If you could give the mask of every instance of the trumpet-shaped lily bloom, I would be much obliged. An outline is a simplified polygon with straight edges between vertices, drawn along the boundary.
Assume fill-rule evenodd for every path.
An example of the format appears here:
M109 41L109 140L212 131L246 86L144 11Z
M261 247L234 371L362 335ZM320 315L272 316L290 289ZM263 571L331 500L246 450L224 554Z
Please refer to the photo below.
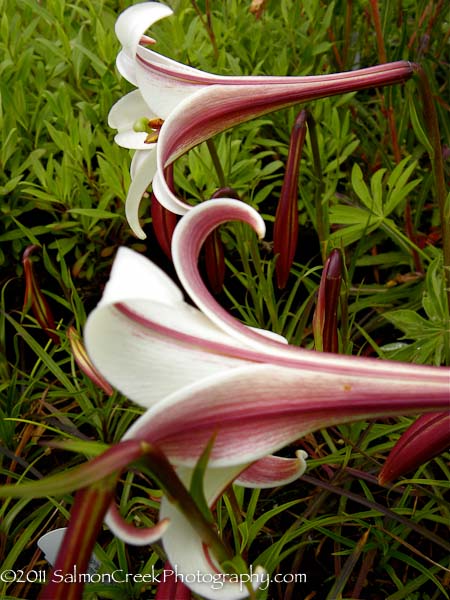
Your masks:
M204 483L206 498L211 506L231 482L262 487L292 481L305 470L305 454L300 451L295 459L272 455L287 444L316 429L345 422L394 415L447 410L450 397L450 369L319 353L291 346L279 337L246 327L220 307L202 282L197 266L198 255L205 238L219 225L232 219L249 223L261 238L264 234L264 223L258 213L242 202L229 199L219 199L196 206L184 216L176 228L172 243L172 255L179 279L198 308L186 303L180 290L161 270L142 256L124 248L120 249L102 299L88 319L85 331L86 346L92 361L105 378L135 402L148 409L126 433L125 439L146 440L159 447L176 467L181 478L188 484L194 465L210 441L214 439ZM161 535L169 561L182 573L199 573L203 575L188 586L206 598L244 598L248 591L239 583L224 579L222 589L211 589L211 578L221 570L191 525L172 503L163 498L160 512L161 524L154 529L137 529L123 521L113 505L106 520L112 530L125 541L136 544L150 543ZM253 573L252 584L257 587L265 576L261 568Z
M171 191L165 179L164 169L183 154L206 139L235 125L276 110L299 103L328 96L402 82L412 75L414 64L401 61L344 73L314 76L275 77L271 76L221 76L199 71L154 52L147 47L150 39L143 34L154 23L172 13L170 8L157 2L146 2L129 7L120 15L116 24L116 33L122 45L117 61L118 71L130 82L138 88L120 100L111 110L109 124L118 130L117 144L136 149L131 168L132 182L126 201L126 214L131 227L138 237L145 237L138 218L138 210L142 195L152 181L154 191L159 201L170 210L182 215L191 208ZM163 126L155 125L155 117L164 120ZM141 129L142 119L145 124L142 131L135 131Z

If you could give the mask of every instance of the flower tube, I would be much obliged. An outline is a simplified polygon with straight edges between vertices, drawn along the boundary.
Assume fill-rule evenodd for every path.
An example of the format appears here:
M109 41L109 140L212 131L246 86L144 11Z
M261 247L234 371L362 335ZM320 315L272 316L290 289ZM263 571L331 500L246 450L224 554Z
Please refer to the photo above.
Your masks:
M413 74L413 65L405 60L343 73L312 76L283 77L269 76L222 76L204 72L187 66L154 52L148 48L149 38L143 34L154 23L172 13L171 8L156 2L146 2L129 7L119 17L116 24L116 33L123 47L117 58L118 71L137 89L120 100L111 110L109 124L119 131L116 140L118 144L137 150L132 163L132 183L126 200L126 212L130 225L137 236L144 239L145 235L139 224L138 211L141 198L150 183L159 201L170 210L178 214L184 214L192 207L178 198L171 190L165 178L165 168L190 149L218 133L236 125L279 109L323 97L403 82ZM149 136L147 131L135 131L136 125L142 122L143 117L151 128L156 118L164 120L157 134Z

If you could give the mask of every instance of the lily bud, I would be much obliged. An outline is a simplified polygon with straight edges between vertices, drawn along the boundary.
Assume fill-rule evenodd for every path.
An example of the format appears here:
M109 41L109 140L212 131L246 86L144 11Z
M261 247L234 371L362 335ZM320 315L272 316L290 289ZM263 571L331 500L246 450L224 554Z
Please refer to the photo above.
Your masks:
M169 598L172 600L191 600L192 596L190 590L182 582L177 579L176 571L168 561L165 562L161 580L158 586L155 598L155 600L166 600Z
M31 309L36 319L42 328L55 343L59 345L59 338L54 331L56 327L52 312L46 299L42 293L34 273L32 262L29 256L39 247L36 245L31 245L26 248L23 254L22 262L24 269L26 289L25 290L23 310L26 311Z
M342 259L341 252L337 249L333 249L326 261L324 267L319 287L317 303L313 318L313 328L316 350L321 351L338 353L338 347L337 313L339 300L339 296L342 277Z
M95 368L86 351L78 333L74 327L70 326L67 331L67 334L73 355L76 363L82 372L95 384L103 390L108 396L112 396L113 392L113 388L111 386L101 375Z
M425 462L430 460L450 448L450 412L421 415L404 433L391 451L378 477L378 481L382 485L392 481L401 475L415 469Z
M171 243L174 230L178 220L177 215L160 204L155 194L152 192L151 201L151 214L154 232L157 240L161 248L167 257L171 260ZM170 189L174 191L173 164L166 168L166 179L169 183Z
M204 244L205 260L206 272L210 287L213 293L217 294L222 291L225 274L225 264L223 247L218 228L211 233L207 237ZM235 190L229 187L220 188L212 195L211 199L220 198L232 198L239 199L239 196Z
M275 216L274 233L274 251L278 256L276 267L277 284L280 289L285 288L297 247L298 233L298 177L303 145L305 140L307 111L303 109L298 115L291 133L285 176Z

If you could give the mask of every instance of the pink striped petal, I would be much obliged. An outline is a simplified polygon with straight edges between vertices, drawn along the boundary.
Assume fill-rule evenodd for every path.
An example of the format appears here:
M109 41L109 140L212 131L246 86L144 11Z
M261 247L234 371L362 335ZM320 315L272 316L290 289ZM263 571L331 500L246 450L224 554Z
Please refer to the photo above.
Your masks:
M351 356L343 356L327 353L319 353L280 343L273 339L261 336L261 332L247 328L220 306L207 289L198 270L198 257L204 241L211 231L225 222L236 220L248 223L255 231L259 237L263 237L265 230L264 224L260 216L254 209L242 202L231 199L218 199L213 202L207 202L195 207L181 219L174 233L172 244L172 253L174 265L183 287L200 310L218 327L235 340L236 356L240 353L239 345L254 349L254 360L294 367L306 368L319 373L324 370L340 374L347 373L364 377L374 375L391 377L408 377L418 383L423 379L439 382L443 385L450 385L450 369L408 364L398 362ZM246 356L251 356L247 351Z
M412 75L412 64L405 62L392 63L351 72L318 76L294 77L215 78L208 81L209 74L198 79L199 89L191 93L179 83L183 75L165 72L166 77L172 80L170 85L166 84L167 91L159 98L154 91L163 89L162 76L155 78L155 73L164 70L141 57L142 69L137 69L137 79L142 94L153 110L159 114L162 109L160 101L166 106L176 80L181 99L185 95L185 100L176 99L170 113L163 115L166 119L159 138L158 149L158 178L155 183L158 199L170 210L183 214L191 208L174 195L166 184L163 175L165 167L190 149L216 134L236 125L273 111L300 103L337 94L401 82ZM184 76L185 81L194 83L197 78ZM145 71L151 72L151 77ZM154 98L158 99L157 105Z
M121 516L117 509L116 505L112 503L105 518L105 522L113 533L124 542L134 545L148 545L154 543L160 539L167 530L170 525L170 518L162 518L155 527L145 528L140 528L126 522Z
M287 444L315 430L337 424L380 417L446 410L450 403L450 383L448 378L441 383L424 378L420 382L404 375L339 374L322 369L320 375L308 369L283 367L267 364L262 364L228 371L218 375L213 375L176 392L150 409L136 421L126 434L125 439L146 440L160 447L174 464L193 466L214 433L215 441L209 463L211 467L231 466L254 462L280 449Z
M306 462L307 454L302 450L296 451L296 458L287 458L270 455L258 460L242 472L236 479L234 483L245 487L254 488L267 488L285 485L294 481L303 475L307 466Z

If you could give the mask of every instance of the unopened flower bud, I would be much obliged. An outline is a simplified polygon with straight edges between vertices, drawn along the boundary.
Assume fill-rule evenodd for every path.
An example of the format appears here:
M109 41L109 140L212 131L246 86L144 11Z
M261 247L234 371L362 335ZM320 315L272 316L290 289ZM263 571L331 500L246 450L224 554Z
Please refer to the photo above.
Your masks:
M48 303L41 291L33 270L33 265L30 256L38 247L37 245L31 245L26 248L23 255L22 261L24 269L26 289L25 290L23 311L26 311L31 308L34 316L42 328L55 343L59 345L59 338L55 332L56 327L52 312Z

